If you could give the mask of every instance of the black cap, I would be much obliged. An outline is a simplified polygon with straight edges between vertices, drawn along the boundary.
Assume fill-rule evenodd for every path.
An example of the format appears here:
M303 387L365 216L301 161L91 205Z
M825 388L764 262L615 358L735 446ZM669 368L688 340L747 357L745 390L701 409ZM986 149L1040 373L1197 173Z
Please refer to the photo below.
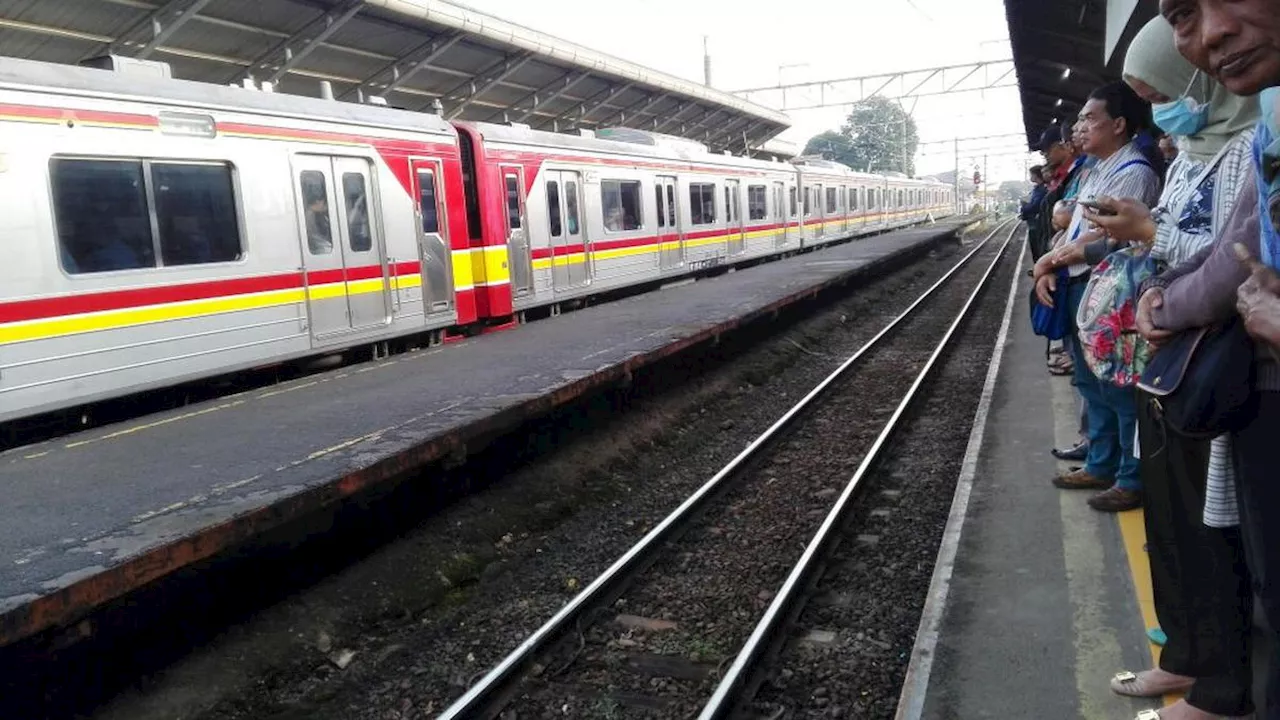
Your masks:
M1035 148L1041 152L1046 152L1054 145L1064 142L1064 130L1060 124L1053 124L1043 131Z

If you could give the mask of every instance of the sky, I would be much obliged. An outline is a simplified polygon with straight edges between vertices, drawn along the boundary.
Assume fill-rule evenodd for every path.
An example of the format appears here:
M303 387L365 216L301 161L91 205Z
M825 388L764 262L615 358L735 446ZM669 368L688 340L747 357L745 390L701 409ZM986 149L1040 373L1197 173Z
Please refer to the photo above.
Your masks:
M813 81L1011 58L1002 0L800 0L789 4L734 0L636 0L623 4L603 4L597 0L461 0L467 5L516 23L694 82L703 82L703 35L707 36L712 65L712 86L727 91L778 84L780 72L785 82ZM1026 153L1018 89L1008 88L918 99L913 110L921 143L916 158L917 174L931 174L955 168L954 139L1011 134L1009 138L961 141L960 165L966 177L986 161L991 182L1024 179L1026 167L1039 159ZM847 109L791 112L793 127L780 137L801 144L823 130L838 128Z

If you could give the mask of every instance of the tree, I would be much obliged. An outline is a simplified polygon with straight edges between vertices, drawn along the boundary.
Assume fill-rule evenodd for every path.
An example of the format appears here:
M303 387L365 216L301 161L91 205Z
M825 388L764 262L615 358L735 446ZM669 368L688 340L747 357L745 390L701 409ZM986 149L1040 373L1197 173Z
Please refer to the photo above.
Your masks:
M1001 199L1011 201L1018 200L1030 194L1032 188L1030 182L1024 181L1006 181L1001 183L997 191Z
M812 137L807 143L803 151L804 155L820 155L825 159L832 160L848 164L852 151L850 139L839 131L829 130Z
M899 106L889 99L875 96L856 103L839 131L827 131L812 138L806 145L805 154L822 154L825 158L846 164L858 171L877 172L900 172L914 176L914 157L918 144L917 128L913 119Z

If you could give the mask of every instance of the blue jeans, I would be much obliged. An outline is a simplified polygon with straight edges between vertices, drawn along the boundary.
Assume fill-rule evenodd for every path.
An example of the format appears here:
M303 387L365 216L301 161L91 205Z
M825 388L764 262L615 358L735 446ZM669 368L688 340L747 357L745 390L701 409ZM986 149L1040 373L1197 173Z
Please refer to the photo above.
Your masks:
M1114 478L1116 487L1131 491L1140 491L1142 486L1139 474L1139 462L1132 451L1137 420L1137 406L1135 390L1131 388L1122 388L1096 377L1087 365L1082 344L1077 341L1070 344L1074 364L1073 383L1085 401L1087 414L1087 435L1089 446L1084 471L1099 478ZM1068 305L1073 319L1083 296L1086 283L1077 283L1068 286Z

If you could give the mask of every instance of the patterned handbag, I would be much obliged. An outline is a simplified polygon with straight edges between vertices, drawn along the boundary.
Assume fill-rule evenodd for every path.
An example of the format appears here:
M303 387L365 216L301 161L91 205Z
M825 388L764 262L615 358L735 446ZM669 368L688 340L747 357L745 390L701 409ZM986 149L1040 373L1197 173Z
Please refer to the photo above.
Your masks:
M1077 332L1087 366L1100 379L1121 387L1133 387L1148 363L1151 353L1150 346L1137 331L1136 318L1137 292L1141 283L1155 272L1155 262L1145 248L1125 248L1112 253L1096 266L1086 287L1076 315Z

